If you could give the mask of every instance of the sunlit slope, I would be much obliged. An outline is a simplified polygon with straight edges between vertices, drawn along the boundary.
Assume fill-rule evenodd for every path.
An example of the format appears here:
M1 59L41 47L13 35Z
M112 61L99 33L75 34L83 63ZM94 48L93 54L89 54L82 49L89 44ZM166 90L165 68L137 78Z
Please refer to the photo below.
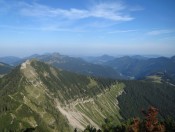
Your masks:
M18 67L9 74L1 79L0 88L1 99L0 100L0 121L1 119L0 126L0 130L3 131L8 130L6 131L14 130L18 131L22 130L31 129L35 129L38 131L51 131L60 130L69 131L70 129L66 119L62 115L55 107L54 100L49 94L50 94L47 88L42 83L38 77L38 75L30 65L27 62L20 67Z
M1 94L0 103L0 130L21 130L34 129L37 131L72 131L74 128L83 129L89 124L100 127L104 119L110 116L119 122L120 118L118 104L116 98L121 93L123 89L123 85L116 82L115 80L97 79L59 70L44 63L35 60L27 61L19 66L15 69L9 74L0 79L0 96Z

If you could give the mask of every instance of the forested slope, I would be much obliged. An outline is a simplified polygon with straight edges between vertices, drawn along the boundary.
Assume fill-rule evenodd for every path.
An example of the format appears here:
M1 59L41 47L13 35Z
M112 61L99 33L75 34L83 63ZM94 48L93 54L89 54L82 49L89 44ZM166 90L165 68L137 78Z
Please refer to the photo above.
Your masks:
M174 112L175 106L175 86L173 86L167 83L155 83L147 81L137 81L131 80L133 81L122 81L125 85L124 91L122 95L118 97L120 110L121 115L126 118L129 118L137 116L142 116L141 111L142 109L146 109L150 106L153 106L159 109L161 118L162 117L166 117L168 116L175 117L175 110Z

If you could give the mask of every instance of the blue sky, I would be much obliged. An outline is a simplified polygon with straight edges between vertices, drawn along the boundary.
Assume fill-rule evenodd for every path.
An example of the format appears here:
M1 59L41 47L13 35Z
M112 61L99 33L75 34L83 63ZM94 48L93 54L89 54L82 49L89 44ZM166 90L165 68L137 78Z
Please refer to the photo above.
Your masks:
M128 55L139 54L144 55L153 54L169 56L174 55L175 51L175 0L0 0L0 56L6 56L10 55L17 56L21 56L21 57L37 53L39 54L51 52L58 52L69 55L100 55L104 54L115 55Z

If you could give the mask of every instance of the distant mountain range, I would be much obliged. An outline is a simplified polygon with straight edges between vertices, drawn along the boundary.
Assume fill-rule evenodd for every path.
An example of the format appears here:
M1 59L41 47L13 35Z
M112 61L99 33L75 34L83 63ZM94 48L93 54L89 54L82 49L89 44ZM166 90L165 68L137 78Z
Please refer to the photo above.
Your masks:
M146 76L154 74L161 72L163 72L172 79L175 80L175 56L170 57L172 58L164 57L156 57L152 58L138 55L132 56L127 56L117 57L117 58L105 55L104 56L94 57L89 58L91 59L85 58L83 59L91 63L98 64L105 66L108 66L114 69L122 75L131 79L141 79L145 77Z
M63 55L61 55L58 53L52 53L54 54L50 54L38 55L37 54L21 59L16 61L12 63L11 61L11 63L15 66L16 66L22 63L28 59L30 59L34 58L41 61L46 62L48 64L50 64L58 68L64 69L65 70L70 71L81 74L85 75L101 77L108 78L119 79L123 79L126 77L121 76L117 71L110 67L106 66L99 65L87 62L80 58L76 58Z
M103 56L95 57L83 57L84 60L91 63L98 64L103 64L104 63L112 60L116 58L115 57L107 55L101 55Z
M158 73L159 72L165 72L171 79L175 80L175 56L171 57L172 58L163 57L151 58L143 56L138 55L132 56L115 57L107 55L103 55L98 57L87 57L79 58L71 57L59 54L60 53L55 53L49 54L50 53L42 55L35 54L31 56L20 59L21 58L9 57L12 58L7 57L3 57L2 62L11 65L16 66L29 59L35 58L36 59L47 63L59 68L69 71L85 75L100 77L118 79L141 79L147 76Z
M125 76L134 77L132 78L139 79L149 75L159 72L164 72L170 76L171 78L175 79L175 65L174 56L170 58L163 57L143 59L133 58L134 57L124 56L126 57L117 58L113 60L104 63L101 65L106 65L111 67Z
M134 81L136 80L120 81L112 79L97 78L81 75L56 68L48 64L33 59L31 60L27 60L15 68L8 74L0 79L0 131L29 131L33 130L38 131L46 131L50 132L59 131L69 132L75 129L82 130L89 124L99 129L106 119L110 118L116 123L120 124L122 120L138 116L143 117L139 114L142 109L146 109L151 105L152 105L159 109L161 118L165 118L167 116L175 117L175 95L174 97L175 90L175 86L163 81L157 82L146 80Z
M20 60L21 60L21 58L12 56L7 56L5 57L0 57L0 62L6 63L7 64L12 65L16 62Z

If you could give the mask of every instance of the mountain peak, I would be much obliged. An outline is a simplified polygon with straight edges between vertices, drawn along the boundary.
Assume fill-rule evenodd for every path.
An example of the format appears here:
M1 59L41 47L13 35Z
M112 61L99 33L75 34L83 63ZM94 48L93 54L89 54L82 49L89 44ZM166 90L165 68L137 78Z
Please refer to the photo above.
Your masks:
M27 68L27 65L30 65L30 60L26 60L23 64L22 62L20 69L22 70Z
M26 69L29 64L30 66L32 62L36 63L38 61L35 59L31 59L29 60L30 59L27 60L21 64L21 65L20 69L23 70L21 69Z
M30 60L26 60L23 64L22 62L20 69L24 76L28 79L30 79L30 80L38 77L38 75L35 69L31 64L34 62L35 63L38 61L34 59Z

